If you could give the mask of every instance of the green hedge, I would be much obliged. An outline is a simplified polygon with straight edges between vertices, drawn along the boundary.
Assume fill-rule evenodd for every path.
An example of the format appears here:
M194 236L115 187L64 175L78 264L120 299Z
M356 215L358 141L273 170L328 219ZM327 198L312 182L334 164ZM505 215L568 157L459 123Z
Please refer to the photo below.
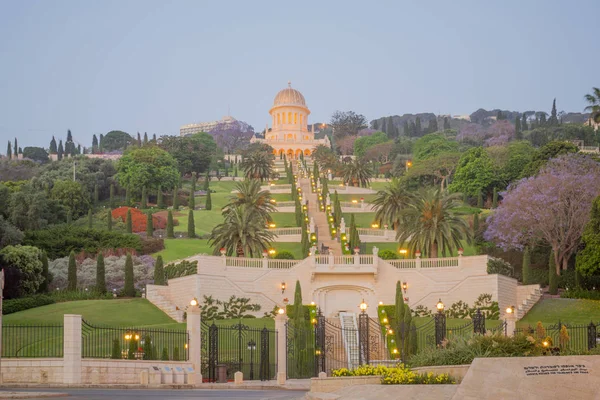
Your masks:
M560 298L582 299L600 300L600 292L595 290L575 289L571 289L561 292Z
M57 225L44 230L26 231L23 244L37 247L47 253L49 259L53 260L57 258L65 257L69 255L71 251L78 253L82 251L92 254L96 254L99 250L112 249L133 249L140 252L142 248L141 240L139 236L132 234L125 234L113 231L101 230L65 225Z
M184 260L179 263L175 264L168 264L164 269L165 275L167 279L170 279L187 276L197 274L197 266L198 262L196 261L191 262Z
M47 295L37 295L29 297L6 300L3 303L3 314L7 315L10 314L21 311L42 306L56 303L56 301L51 297Z

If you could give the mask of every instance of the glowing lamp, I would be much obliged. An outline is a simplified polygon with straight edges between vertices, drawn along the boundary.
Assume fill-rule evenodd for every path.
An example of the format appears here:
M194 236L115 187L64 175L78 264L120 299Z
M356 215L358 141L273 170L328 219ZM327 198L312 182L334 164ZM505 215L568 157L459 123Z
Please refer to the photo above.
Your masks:
M398 349L396 348L393 349L393 354L398 354Z
M383 302L381 301L379 301L379 305L383 305Z
M269 248L269 254L272 256L276 254L276 250L271 248L270 250Z
M405 255L407 254L407 250L405 249L399 249L399 253Z
M279 315L283 315L285 312L286 311L282 308L280 308L279 307L278 312Z
M367 303L363 299L359 306L360 309L362 313L365 313L368 307Z
M314 306L315 304L315 302L313 301L311 301L310 305Z
M375 229L379 228L379 225L376 223L374 223L370 226Z
M314 317L311 321L311 322L313 325L317 323L317 319L315 318Z
M513 314L514 312L514 306L509 306L508 308L507 306L506 313L509 314Z
M402 288L405 292L407 289L407 282L403 282L402 284Z
M388 323L388 319L387 318L383 318L383 323L387 323L386 324Z
M198 305L198 300L195 298L194 298L190 301L190 305L194 307Z
M547 347L549 346L549 342L547 341L543 341L542 343L543 347Z
M388 332L388 334L393 335L391 334L395 334L394 333L393 329L389 329Z
M275 223L271 223L270 225L269 223L269 228L276 228L276 224Z
M286 289L286 283L284 282L282 282L280 286L282 291L282 295Z
M353 199L352 202L353 204L357 204L359 202L355 199Z
M443 312L444 308L444 305L440 298L437 304L436 303L436 307L439 312Z

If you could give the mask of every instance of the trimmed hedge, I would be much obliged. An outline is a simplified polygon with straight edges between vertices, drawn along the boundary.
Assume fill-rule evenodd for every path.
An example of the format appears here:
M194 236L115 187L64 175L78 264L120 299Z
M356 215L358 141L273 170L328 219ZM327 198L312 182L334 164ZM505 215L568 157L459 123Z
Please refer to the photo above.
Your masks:
M45 295L36 295L34 296L26 297L22 298L5 300L3 303L3 314L8 315L17 312L42 306L57 303L54 299L49 296Z

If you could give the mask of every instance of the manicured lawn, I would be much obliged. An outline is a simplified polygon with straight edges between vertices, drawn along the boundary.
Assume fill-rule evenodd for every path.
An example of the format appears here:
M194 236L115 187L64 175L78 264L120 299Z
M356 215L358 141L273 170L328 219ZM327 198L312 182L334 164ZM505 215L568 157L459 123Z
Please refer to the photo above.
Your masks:
M152 254L155 258L161 255L165 263L176 260L192 256L201 253L212 254L212 249L208 244L208 240L198 239L184 239L165 239L165 249L157 253Z
M270 214L272 218L274 223L276 224L277 228L290 227L297 227L295 218L295 213L283 213L278 212Z
M557 324L559 320L563 323L578 324L588 324L592 321L596 324L600 322L600 301L595 300L577 299L542 299L518 322L518 326L525 327L529 325L533 327L540 321L546 324Z
M291 194L281 193L274 193L270 196L278 202L287 201L292 201L292 199Z
M196 235L205 235L210 233L215 226L223 222L223 218L220 209L218 211L213 208L212 210L193 210ZM183 232L187 233L188 229L188 216L189 210L186 210L175 213L174 218L178 220L178 225L174 227L174 233Z
M354 213L356 225L360 228L371 228L371 224L375 221L375 213ZM351 213L343 213L343 217L345 221L347 229L350 227L351 217Z
M279 242L276 242L272 243L273 250L274 248L277 252L286 251L287 251L293 254L295 259L303 259L302 255L302 251L301 244L299 243Z

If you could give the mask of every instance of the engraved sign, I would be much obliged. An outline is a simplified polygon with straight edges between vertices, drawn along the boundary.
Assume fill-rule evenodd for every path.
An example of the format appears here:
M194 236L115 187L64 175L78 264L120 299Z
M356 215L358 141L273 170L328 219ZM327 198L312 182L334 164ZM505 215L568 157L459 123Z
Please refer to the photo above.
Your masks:
M590 374L587 366L583 364L557 364L555 365L524 366L523 368L526 376L534 376L557 375L569 375Z

